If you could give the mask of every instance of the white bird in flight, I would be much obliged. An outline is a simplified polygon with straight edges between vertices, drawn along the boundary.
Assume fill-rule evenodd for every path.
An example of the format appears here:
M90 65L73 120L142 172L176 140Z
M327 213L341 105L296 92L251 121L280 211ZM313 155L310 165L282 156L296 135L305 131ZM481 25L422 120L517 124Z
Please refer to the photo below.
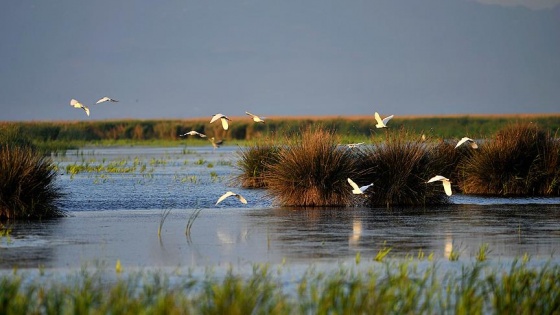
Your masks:
M200 137L207 137L207 136L203 134L193 130L191 131L190 131L181 135L178 136L183 137L188 135L195 136L193 135L198 135Z
M96 104L97 104L109 101L110 102L118 102L118 100L113 99L106 96L102 98L97 101Z
M223 140L221 140L215 141L215 138L213 137L209 139L209 140L214 148L215 149L219 148L219 145L220 147L223 143Z
M445 193L449 196L452 196L451 183L449 179L445 177L440 175L436 175L427 181L427 183L429 183L437 181L441 181L443 185Z
M463 143L468 142L470 144L471 148L476 149L478 148L478 146L474 140L470 138L466 137L464 137L457 143L458 144L454 147L457 148L463 144Z
M217 120L220 119L224 130L228 130L228 121L230 121L230 119L226 116L220 113L218 113L213 116L210 122L211 123L212 123Z
M349 177L347 180L348 182L352 187L353 188L352 193L355 194L364 194L364 193L367 189L373 185L373 183L371 184L360 187L352 180Z
M70 104L72 107L77 108L82 108L86 113L88 117L90 115L90 111L89 108L84 105L78 101L74 99L71 99Z
M245 113L250 116L251 116L253 121L257 123L265 123L265 117L260 117L251 113L247 112Z
M222 201L227 198L231 196L235 196L241 203L246 204L247 204L247 202L245 198L239 194L229 191L228 191L217 200L216 205L217 205Z
M365 143L363 142L359 142L361 143L353 143L347 144L347 147L351 149L354 148L355 148Z
M386 128L389 121L390 120L395 116L393 115L388 116L383 119L382 120L378 112L375 112L374 117L375 115L375 119L377 122L376 127L379 128Z

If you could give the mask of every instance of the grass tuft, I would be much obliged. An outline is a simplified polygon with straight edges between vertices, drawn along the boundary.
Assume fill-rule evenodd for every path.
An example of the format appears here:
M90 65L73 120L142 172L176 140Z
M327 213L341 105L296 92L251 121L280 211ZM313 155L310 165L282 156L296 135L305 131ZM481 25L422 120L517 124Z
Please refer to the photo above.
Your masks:
M444 145L434 145L411 137L407 130L401 129L395 132L387 132L385 142L362 148L359 152L360 156L360 175L357 184L362 185L373 183L372 188L368 189L367 198L370 206L408 206L445 204L449 202L448 198L445 194L441 185L434 185L426 184L427 180L436 175L449 176L440 172L453 169L452 162L443 162L440 151L445 152Z
M515 196L560 196L560 143L547 132L539 128L536 124L528 123L518 123L507 127L497 132L494 138L482 143L473 155L460 166L460 171L463 177L461 181L462 190L466 193L480 195Z
M277 162L270 163L266 166L268 170L265 174L267 180L269 193L281 206L304 206L308 207L327 206L345 206L350 203L352 195L350 187L347 182L347 178L353 176L356 171L356 161L351 150L337 147L338 139L334 131L319 127L305 129L298 137L294 137L288 140L286 145L279 150Z
M55 185L55 181L57 174L51 159L43 156L28 146L23 146L6 144L2 144L0 148L0 218L9 219L40 219L64 216L64 212L60 210L58 206L59 200L63 195L59 187Z
M241 174L235 177L235 181L241 184L242 187L247 188L263 188L267 187L266 174L270 166L277 163L280 147L272 143L272 141L265 141L264 145L260 143L255 143L242 148L238 153L238 158L237 167L241 172Z

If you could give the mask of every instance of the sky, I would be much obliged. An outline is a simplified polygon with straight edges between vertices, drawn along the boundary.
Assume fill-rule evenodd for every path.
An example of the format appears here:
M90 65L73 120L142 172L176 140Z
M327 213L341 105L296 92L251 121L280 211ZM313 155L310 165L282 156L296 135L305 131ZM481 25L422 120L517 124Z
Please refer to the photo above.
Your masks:
M372 116L377 111L382 115L414 115L549 113L560 113L560 0L246 0L176 0L162 1L140 0L51 0L3 1L0 5L0 121L143 119L181 119L209 117L219 112L229 116L242 116L247 111L263 116L309 115ZM91 117L69 105L73 97L91 109ZM118 103L93 104L104 95L116 99Z

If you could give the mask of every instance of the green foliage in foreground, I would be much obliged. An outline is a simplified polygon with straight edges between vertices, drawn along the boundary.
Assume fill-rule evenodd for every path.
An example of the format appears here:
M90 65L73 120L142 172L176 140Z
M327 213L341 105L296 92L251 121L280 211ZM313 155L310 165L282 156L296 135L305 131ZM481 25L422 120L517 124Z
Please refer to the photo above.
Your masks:
M319 272L312 268L296 279L285 280L280 266L274 273L266 266L254 266L251 275L237 274L231 270L220 278L208 271L205 276L166 274L158 271L138 272L119 272L112 276L104 272L90 272L83 270L77 274L59 275L37 275L28 279L24 272L0 276L0 313L5 314L248 314L422 314L448 313L469 314L493 313L500 314L554 314L560 312L560 266L550 264L540 267L530 267L524 262L514 261L507 271L493 269L486 264L479 262L443 272L437 264L424 265L421 269L415 262L399 262L373 263L369 268L340 267L337 271Z

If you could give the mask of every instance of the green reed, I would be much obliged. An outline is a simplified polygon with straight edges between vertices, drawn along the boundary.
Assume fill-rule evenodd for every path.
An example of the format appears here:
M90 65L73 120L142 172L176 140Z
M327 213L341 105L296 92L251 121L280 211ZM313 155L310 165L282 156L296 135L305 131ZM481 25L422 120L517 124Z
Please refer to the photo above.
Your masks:
M301 276L285 276L285 267L280 266L273 272L268 265L254 265L252 272L238 273L231 269L218 278L209 268L203 275L172 273L157 271L122 272L112 277L101 271L91 271L83 270L63 276L50 275L50 271L30 277L24 272L5 273L0 278L0 312L4 314L33 314L37 313L56 314L76 313L85 314L157 313L188 314L384 314L421 313L427 314L442 313L467 314L493 313L508 314L554 314L560 312L560 266L550 263L531 268L526 262L515 260L508 266L497 268L484 263L463 264L461 268L445 270L439 263L427 264L407 261L389 261L381 263L373 263L367 267L348 266L328 271L318 271L312 266Z

